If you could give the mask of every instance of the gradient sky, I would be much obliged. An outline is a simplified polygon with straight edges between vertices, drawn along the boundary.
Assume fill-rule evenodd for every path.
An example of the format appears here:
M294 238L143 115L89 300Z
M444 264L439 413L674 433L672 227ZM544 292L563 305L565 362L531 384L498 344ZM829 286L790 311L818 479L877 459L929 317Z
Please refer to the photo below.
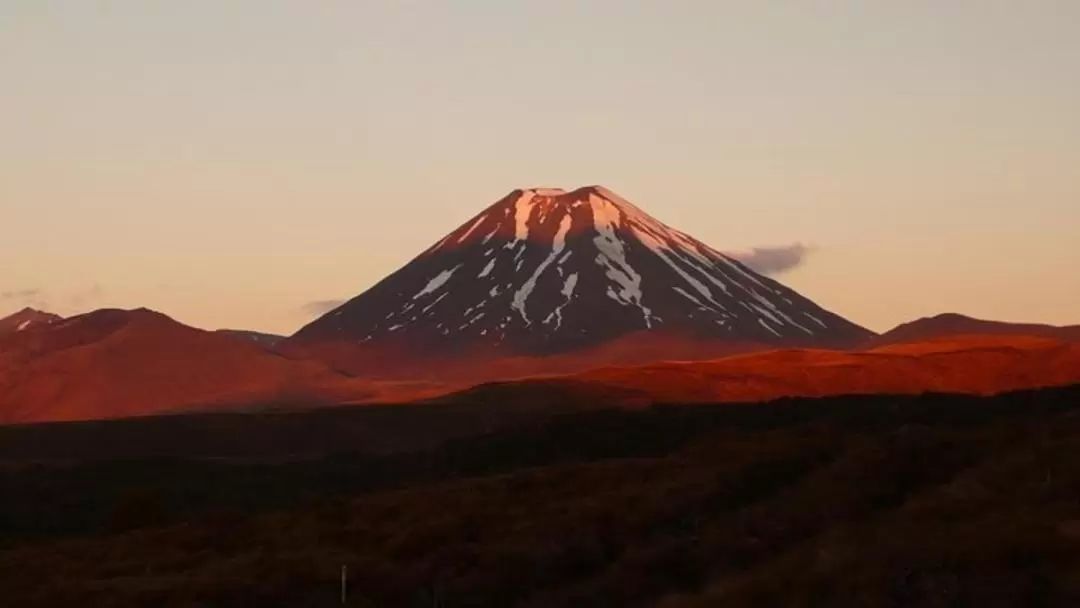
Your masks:
M514 187L606 185L660 219L724 251L803 242L816 248L797 269L776 277L826 307L878 331L919 316L951 311L1006 320L1080 324L1080 2L1025 0L786 1L662 0L296 0L70 1L0 0L0 315L33 303L66 315L102 306L155 308L191 325L291 332L310 319L306 303L356 295Z

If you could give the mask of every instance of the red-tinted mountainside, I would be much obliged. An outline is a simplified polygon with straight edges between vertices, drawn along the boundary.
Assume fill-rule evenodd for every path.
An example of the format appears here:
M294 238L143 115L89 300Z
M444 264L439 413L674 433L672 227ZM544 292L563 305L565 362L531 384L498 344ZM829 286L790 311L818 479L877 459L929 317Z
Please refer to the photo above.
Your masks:
M31 308L24 308L24 309L7 317L0 318L0 335L24 331L50 324L60 321L63 318L58 315L41 311Z
M315 361L291 359L237 338L187 327L159 313L143 310L101 310L61 321L39 329L9 334L0 339L0 422L113 418L195 408L236 406L286 399L297 404L319 402L334 403L366 395L356 381Z
M1026 336L962 336L915 343L901 344L860 352L795 349L740 355L708 361L664 362L638 366L612 367L558 377L536 378L482 385L441 399L452 401L475 400L498 400L509 405L553 398L589 405L599 401L629 405L664 403L763 401L788 396L818 396L848 394L915 394L926 392L993 394L1016 389L1063 385L1080 382L1080 344Z

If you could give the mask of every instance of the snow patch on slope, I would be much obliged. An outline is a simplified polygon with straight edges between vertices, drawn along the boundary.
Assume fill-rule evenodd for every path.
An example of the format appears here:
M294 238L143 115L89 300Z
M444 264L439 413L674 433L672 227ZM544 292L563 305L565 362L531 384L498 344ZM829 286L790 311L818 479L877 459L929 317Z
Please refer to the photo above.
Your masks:
M476 220L470 226L457 240L458 243L463 243L484 221L487 217L486 212L477 217Z
M564 302L556 307L543 321L545 324L550 323L553 317L556 321L555 329L558 330L561 326L563 320L562 313L563 309L571 303L578 279L578 273L572 273L566 279L563 287L560 293L564 296Z
M538 196L551 197L565 195L566 191L560 188L545 188L534 188L527 190Z
M434 307L438 304L446 297L450 294L446 293L448 292L444 292L432 302L422 309L421 314L426 314Z
M716 301L712 292L706 285L688 273L672 260L667 254L672 251L663 243L650 234L632 226L631 229L641 242L645 245L696 290L717 308L722 310L725 308Z
M511 307L518 312L527 325L532 324L526 313L526 302L533 291L540 276L559 256L565 247L567 234L572 226L572 217L568 214L563 216L553 242L551 254L540 264L529 278L514 295Z
M463 264L459 264L453 268L445 270L440 273L430 280L426 286L411 299L415 300L426 295L432 293L442 287Z
M794 320L768 299L754 291L750 291L751 295L759 302L764 305L774 313L780 316L790 324L800 329L806 333L811 335L815 335L813 331ZM777 322L782 325L782 322Z
M617 291L609 287L607 292L610 297L623 304L633 303L641 310L647 328L651 328L654 317L650 309L642 304L641 276L631 267L626 258L624 244L618 237L615 230L620 217L618 208L606 199L590 194L590 207L593 213L594 227L599 235L594 238L594 243L600 252L596 258L596 263L606 268L606 276L620 284L621 289Z
M510 249L514 247L519 243L526 240L529 235L527 223L532 212L534 204L535 194L530 191L524 191L514 203L513 212L515 223L515 239L504 247Z

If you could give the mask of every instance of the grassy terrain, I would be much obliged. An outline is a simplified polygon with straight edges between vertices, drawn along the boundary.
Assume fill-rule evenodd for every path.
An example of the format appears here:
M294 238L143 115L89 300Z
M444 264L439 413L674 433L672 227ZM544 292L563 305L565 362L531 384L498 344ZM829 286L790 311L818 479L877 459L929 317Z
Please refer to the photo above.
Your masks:
M116 457L115 447L74 463L45 458L23 434L41 442L78 436L89 456L91 438L106 433L116 442L137 426L83 427L16 427L0 433L7 466L0 475L0 597L11 606L335 606L340 567L349 566L353 606L1080 606L1080 386L982 398L935 395L788 400L760 405L674 406L644 410L532 411L511 419L497 416L497 403L471 406L490 413L484 424L459 422L442 437L432 430L419 442L415 429L450 424L446 412L468 417L471 409L380 412L378 422L352 411L308 413L266 421L268 413L209 423L232 454L218 454L205 442L164 455L141 450ZM335 427L334 437L378 435L380 448L347 450L337 441L322 455L310 439L289 458L268 459L267 432L252 430L284 419L304 434ZM163 434L193 422L179 417L153 420Z

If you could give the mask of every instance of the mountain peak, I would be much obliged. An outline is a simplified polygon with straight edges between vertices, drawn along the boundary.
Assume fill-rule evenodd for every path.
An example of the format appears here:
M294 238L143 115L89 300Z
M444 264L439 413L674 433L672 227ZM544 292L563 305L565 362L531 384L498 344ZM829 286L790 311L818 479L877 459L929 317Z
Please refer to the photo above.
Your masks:
M457 248L478 243L485 244L493 240L502 242L506 249L516 248L520 244L543 243L557 247L568 238L583 232L597 232L603 235L620 230L634 230L642 234L648 233L647 239L655 246L669 238L688 243L689 237L657 220L608 188L598 185L588 185L568 191L561 188L541 187L514 190L451 233L426 251L426 256L447 248Z
M570 190L557 187L537 187L521 189L516 190L515 192L530 193L536 196L553 197L584 198L590 194L607 198L613 198L621 200L623 199L609 189L599 184L581 186Z
M139 307L130 309L120 308L101 308L80 315L80 318L89 319L110 319L114 318L131 319L166 319L171 320L168 316L163 313L144 307Z
M559 202L585 201L591 196L602 198L621 205L629 205L628 201L613 191L601 185L594 185L579 186L571 190L554 187L537 187L514 190L509 197L522 196L540 197L546 199L553 199Z
M535 188L521 189L520 193L529 193L535 196L546 196L553 197L565 195L566 191L560 188L540 187Z
M551 187L516 189L476 215L375 286L300 330L289 343L329 340L396 344L410 351L451 350L470 347L528 354L547 354L595 345L642 331L665 331L699 338L824 346L851 343L869 336L869 332L821 308L781 284L756 273L714 249L656 219L606 187L592 184L569 191Z
M30 307L26 307L12 315L0 319L0 334L15 332L20 332L38 326L51 324L56 322L62 320L62 317Z
M961 313L951 312L944 312L929 317L925 317L919 320L934 321L980 321L982 320Z
M56 319L60 318L59 315L45 311L32 307L27 306L22 309L13 315L12 316L28 317L49 318Z

